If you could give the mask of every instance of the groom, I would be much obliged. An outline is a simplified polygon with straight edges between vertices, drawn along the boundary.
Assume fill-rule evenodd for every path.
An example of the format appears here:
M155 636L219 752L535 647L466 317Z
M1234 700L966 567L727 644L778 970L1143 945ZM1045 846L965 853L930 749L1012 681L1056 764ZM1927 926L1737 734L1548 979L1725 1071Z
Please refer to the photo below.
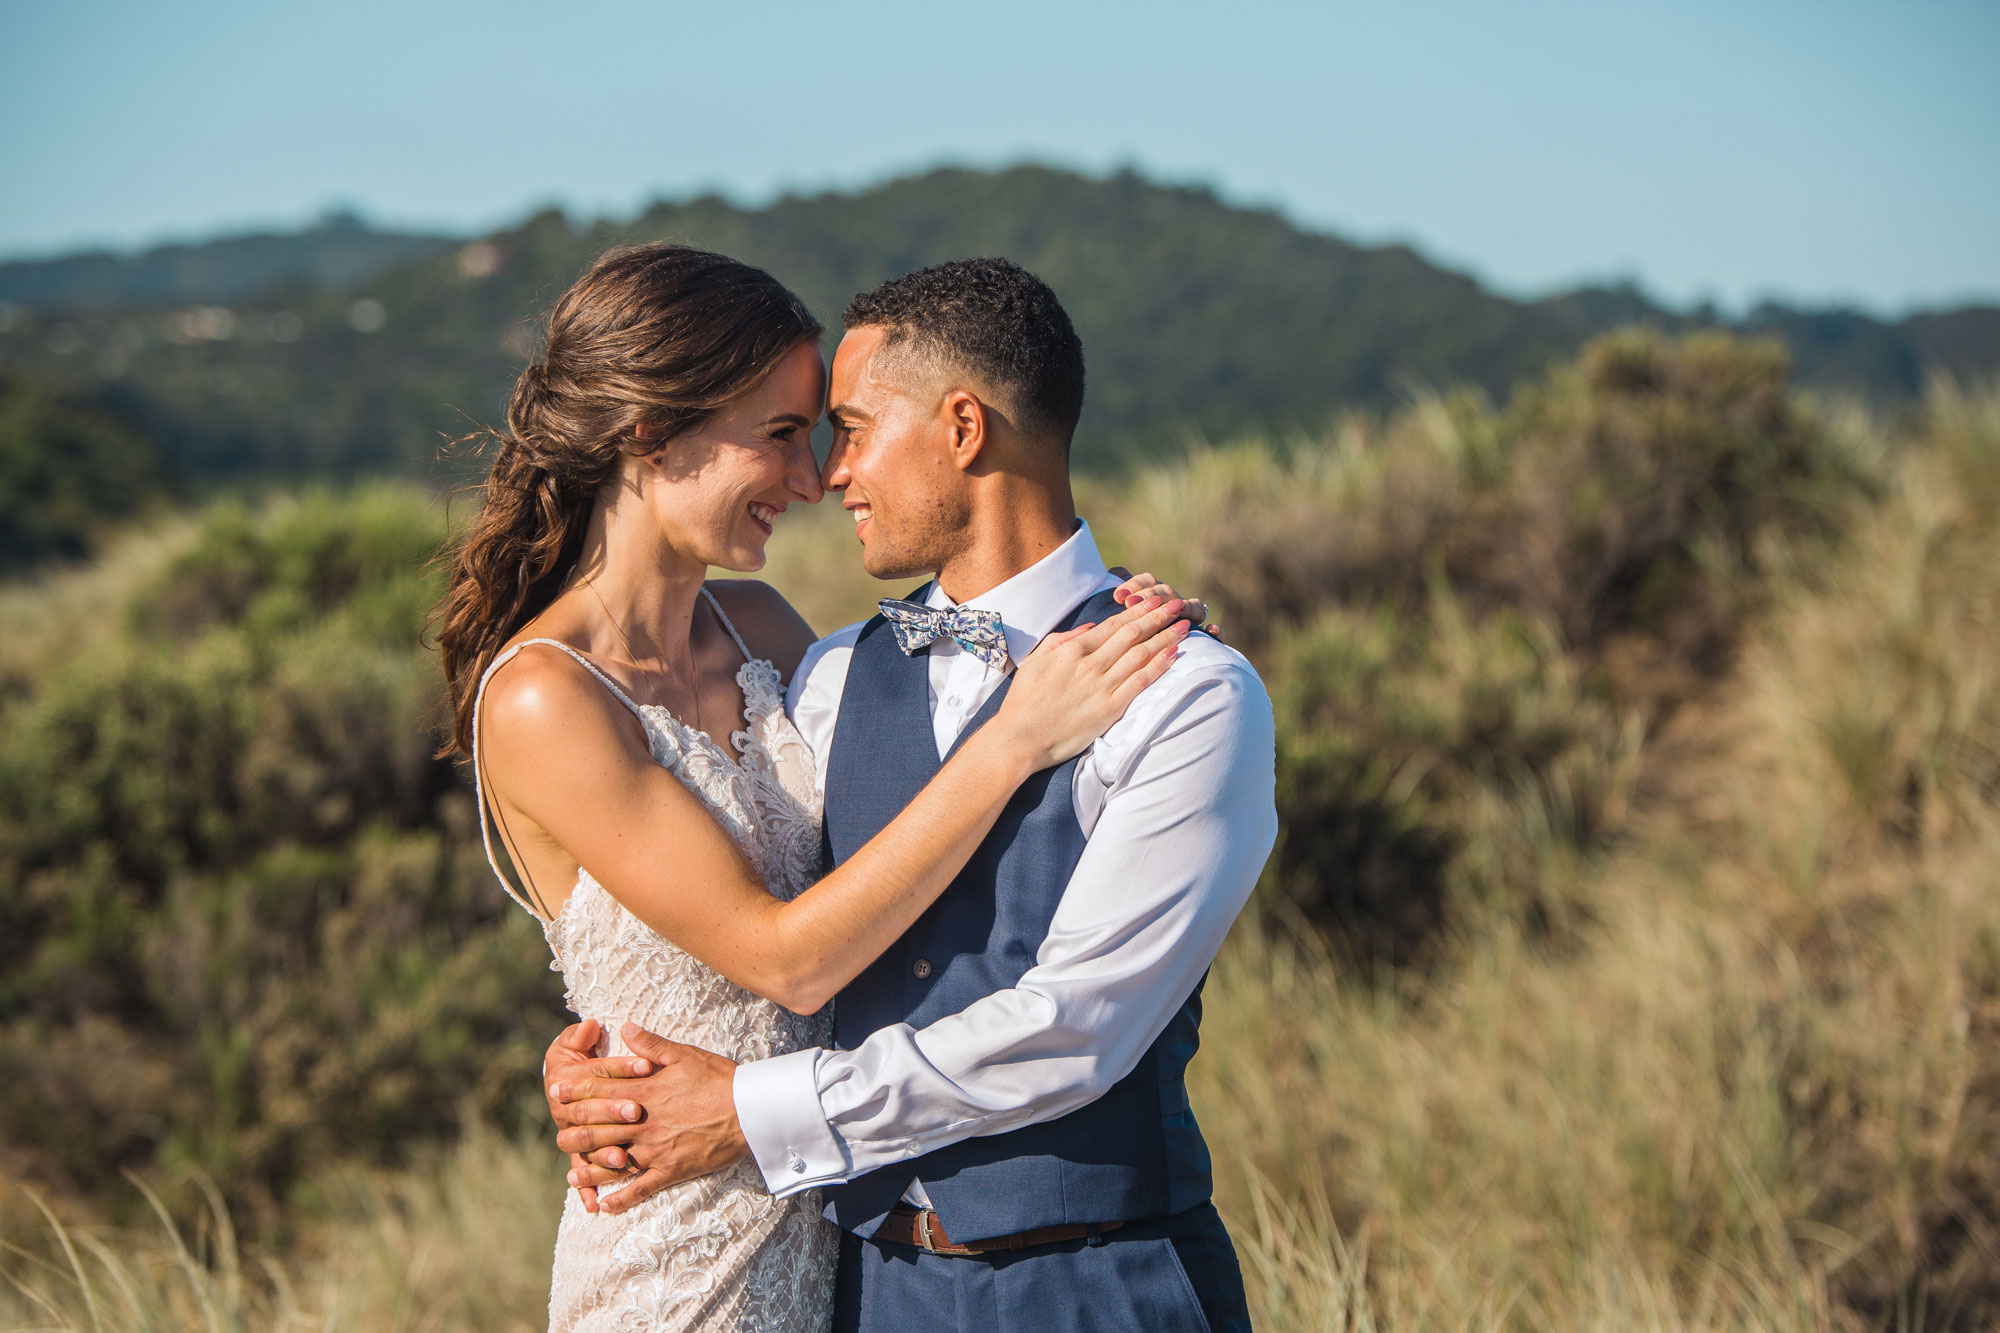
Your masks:
M742 1065L630 1029L629 1046L658 1067L644 1079L605 1078L572 1029L550 1049L547 1072L563 1148L592 1155L571 1178L588 1193L628 1157L644 1174L600 1206L619 1211L661 1187L753 1157L775 1195L818 1187L842 1232L836 1330L1220 1330L1249 1328L1235 1252L1210 1201L1210 1156L1188 1105L1183 1073L1197 1045L1202 979L1275 840L1271 704L1248 662L1212 638L1191 635L1179 659L1088 752L1025 783L966 869L902 939L838 995L835 1045ZM983 258L917 270L852 301L831 373L826 487L844 491L870 574L889 580L935 574L905 605L815 644L793 677L787 708L820 764L827 857L837 865L889 823L965 735L997 710L1013 667L1048 633L1117 613L1111 578L1072 502L1067 458L1085 387L1082 347L1053 291L1013 263ZM645 1107L642 1123L600 1124L619 1097Z

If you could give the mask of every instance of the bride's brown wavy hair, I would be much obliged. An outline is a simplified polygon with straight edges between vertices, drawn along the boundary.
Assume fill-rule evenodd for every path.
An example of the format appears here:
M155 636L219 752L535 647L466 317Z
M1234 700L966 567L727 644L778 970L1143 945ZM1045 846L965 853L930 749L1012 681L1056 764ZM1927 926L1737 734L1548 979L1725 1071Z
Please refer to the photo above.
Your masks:
M552 602L576 565L593 505L628 453L642 455L664 446L758 385L787 353L823 331L804 303L767 272L724 256L680 245L658 243L610 250L561 296L550 312L542 356L522 371L509 399L506 429L477 432L472 438L497 445L480 513L447 554L449 588L430 620L448 687L453 725L440 757L470 757L477 683L503 644Z

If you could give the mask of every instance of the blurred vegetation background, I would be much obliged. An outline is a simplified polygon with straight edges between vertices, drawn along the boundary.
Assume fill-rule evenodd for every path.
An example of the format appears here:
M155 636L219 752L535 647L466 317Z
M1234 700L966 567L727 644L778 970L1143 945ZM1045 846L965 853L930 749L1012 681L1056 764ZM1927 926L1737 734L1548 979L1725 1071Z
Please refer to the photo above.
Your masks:
M1100 437L1151 441L1144 455L1104 448L1080 495L1108 557L1202 592L1265 677L1279 712L1281 843L1215 970L1194 1091L1262 1326L1274 1329L1945 1329L2000 1323L2000 393L1967 368L1868 396L1830 391L1797 341L1662 321L1595 337L1491 335L1514 359L1348 390L1338 360L1282 320L1269 331L1291 399L1187 384L1176 398L1090 341ZM0 1326L71 1328L526 1328L540 1325L563 1166L541 1133L535 1066L563 1011L540 931L489 880L461 775L431 757L439 681L416 633L439 585L431 558L456 517L418 460L441 388L391 330L465 328L463 374L506 375L491 346L609 237L547 216L490 243L501 259L442 241L379 298L321 287L266 302L300 320L295 338L136 344L119 376L58 374L50 314L17 315L41 352L0 355L0 550L16 574L0 591ZM997 206L892 229L851 199L852 221L795 256L823 312L877 269L977 244ZM845 517L826 505L780 524L767 574L823 631L866 613L882 590L860 572ZM1036 183L1221 218L1213 200L1133 183L1009 173L992 198ZM806 199L749 216L700 200L717 243L794 271L760 250ZM1079 323L1139 335L1183 308L1163 283L1159 321L1076 278ZM1361 278L1313 316L1357 339L1376 329ZM209 380L225 351L256 391L209 416ZM1217 302L1266 300L1216 276Z

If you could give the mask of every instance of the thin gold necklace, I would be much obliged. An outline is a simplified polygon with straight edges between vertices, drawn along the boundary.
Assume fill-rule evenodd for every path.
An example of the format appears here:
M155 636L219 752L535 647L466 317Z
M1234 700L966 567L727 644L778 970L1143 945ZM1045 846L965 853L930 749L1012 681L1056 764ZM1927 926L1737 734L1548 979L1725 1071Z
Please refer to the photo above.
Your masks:
M621 624L595 589L594 580L586 578L583 582L617 633L632 665L637 668L636 654ZM690 655L690 693L693 703L695 731L703 731L700 712L699 679L693 660L692 625L691 620L689 641Z

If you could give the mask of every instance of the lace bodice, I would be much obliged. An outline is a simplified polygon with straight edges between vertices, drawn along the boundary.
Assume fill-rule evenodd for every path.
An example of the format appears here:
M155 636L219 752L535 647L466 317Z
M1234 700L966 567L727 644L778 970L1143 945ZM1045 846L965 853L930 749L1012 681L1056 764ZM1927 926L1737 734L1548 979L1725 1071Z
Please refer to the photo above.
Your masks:
M551 1284L550 1328L646 1333L693 1329L768 1330L772 1333L818 1333L829 1322L836 1234L820 1217L816 1192L772 1199L753 1163L746 1161L729 1170L669 1189L621 1215L587 1214L573 1191L566 1198ZM602 1022L613 1054L627 1053L617 1034L624 1021L742 1062L825 1044L831 1039L829 1015L801 1016L740 988L658 935L622 906L585 869L561 911L544 926L573 1013ZM654 759L678 777L730 833L773 895L790 900L815 880L820 860L819 808L810 753L782 710L782 683L769 660L746 660L736 675L743 692L745 727L729 737L740 757L658 706L636 704L586 658L554 640L540 640L569 652L638 715Z

